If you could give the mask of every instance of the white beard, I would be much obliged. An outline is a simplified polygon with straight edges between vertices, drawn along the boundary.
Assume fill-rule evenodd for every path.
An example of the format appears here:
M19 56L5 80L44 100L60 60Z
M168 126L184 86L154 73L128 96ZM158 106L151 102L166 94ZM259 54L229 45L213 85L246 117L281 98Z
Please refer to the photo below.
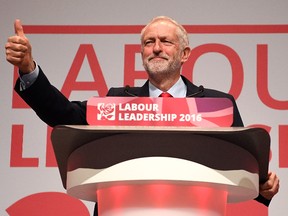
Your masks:
M180 70L181 66L181 62L178 60L168 61L164 59L162 60L152 60L144 63L144 67L149 74L152 75L160 74L164 75L164 74L168 75Z
M149 64L145 65L147 66L147 70L150 72L157 73L163 73L169 69L169 62L166 60L162 60L158 61L160 60L154 61L153 60L147 63Z

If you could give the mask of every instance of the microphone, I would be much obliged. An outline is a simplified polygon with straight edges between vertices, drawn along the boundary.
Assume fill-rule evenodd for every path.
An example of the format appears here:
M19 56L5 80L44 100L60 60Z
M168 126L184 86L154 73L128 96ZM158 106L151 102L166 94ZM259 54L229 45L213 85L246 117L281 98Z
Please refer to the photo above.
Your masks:
M127 84L124 88L124 92L128 95L134 97L138 97L138 96L134 94L129 92L130 86L128 85Z
M188 97L193 97L203 92L204 92L205 89L204 88L202 85L200 85L198 91L189 95L185 96Z

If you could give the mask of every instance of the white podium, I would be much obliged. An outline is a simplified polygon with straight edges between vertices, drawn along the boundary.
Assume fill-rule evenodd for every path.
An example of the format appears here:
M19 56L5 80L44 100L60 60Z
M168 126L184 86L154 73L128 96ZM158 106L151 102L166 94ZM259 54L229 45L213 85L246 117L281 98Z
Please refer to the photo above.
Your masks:
M253 199L258 196L259 182L264 182L267 176L270 147L270 138L268 133L260 128L209 128L187 127L165 127L77 126L57 126L52 133L52 141L63 185L67 189L67 193L80 199L98 202L98 211L100 216L145 216L163 215L168 216L191 216L196 215L219 216L225 215L226 206L227 202L240 202Z

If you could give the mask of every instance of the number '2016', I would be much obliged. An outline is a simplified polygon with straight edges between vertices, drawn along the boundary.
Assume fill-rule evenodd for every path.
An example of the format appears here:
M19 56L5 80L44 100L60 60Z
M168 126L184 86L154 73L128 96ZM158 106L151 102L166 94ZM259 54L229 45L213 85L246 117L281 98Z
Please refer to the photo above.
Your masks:
M184 121L188 122L193 121L193 122L197 121L198 122L202 121L202 115L200 114L180 114L180 118L179 121L184 122Z

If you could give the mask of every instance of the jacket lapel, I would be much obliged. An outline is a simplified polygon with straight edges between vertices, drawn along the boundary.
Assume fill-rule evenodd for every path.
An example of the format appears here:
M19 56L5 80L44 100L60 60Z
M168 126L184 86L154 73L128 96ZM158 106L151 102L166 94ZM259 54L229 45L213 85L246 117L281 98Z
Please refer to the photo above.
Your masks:
M139 97L149 97L149 83L148 79L142 87L141 86L138 94Z
M200 92L200 88L199 87L195 85L191 82L185 77L181 75L182 78L187 87L187 91L186 96L189 96L194 94L196 95L192 97L203 97L204 95L204 93L202 92Z

